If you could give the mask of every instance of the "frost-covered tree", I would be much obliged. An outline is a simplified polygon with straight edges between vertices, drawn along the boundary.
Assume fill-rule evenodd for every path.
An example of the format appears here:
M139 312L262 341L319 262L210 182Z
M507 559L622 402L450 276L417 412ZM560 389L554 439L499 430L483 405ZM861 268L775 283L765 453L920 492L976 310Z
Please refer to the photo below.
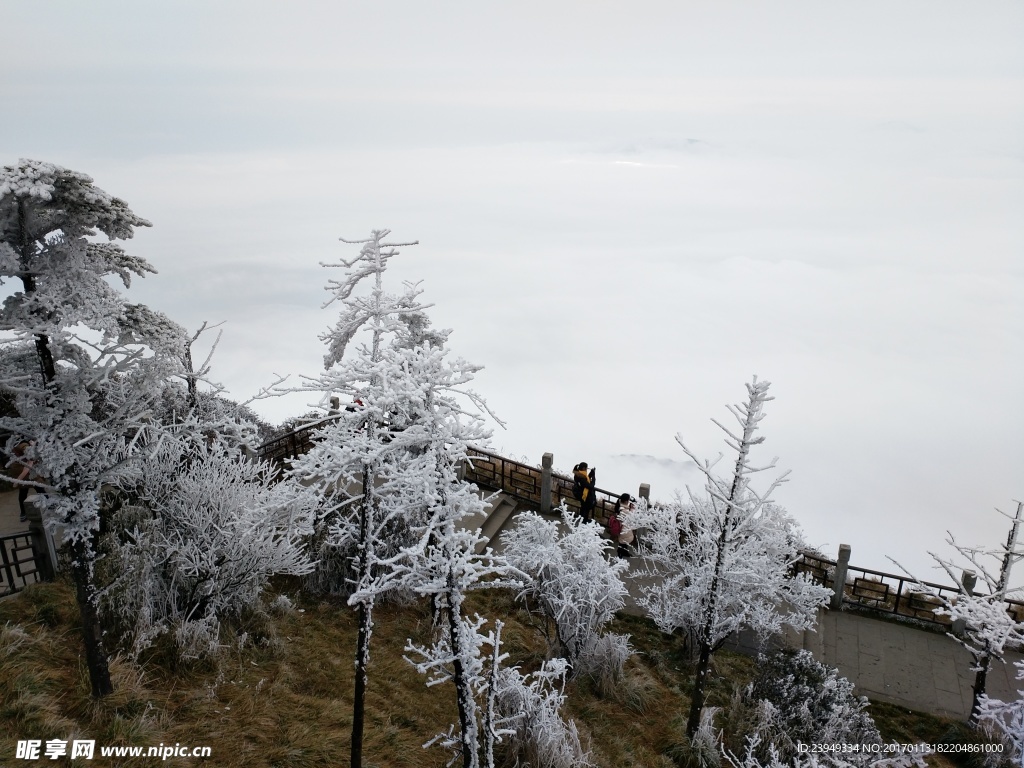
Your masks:
M162 434L152 415L163 383L179 370L184 331L163 316L143 306L126 302L107 278L117 278L128 288L132 277L156 272L145 260L126 254L118 244L93 240L100 232L112 240L130 238L135 228L150 224L133 213L125 202L94 186L91 177L47 163L25 160L0 170L0 281L16 280L19 288L6 298L0 317L0 325L8 334L2 344L33 345L37 366L31 375L16 368L0 371L0 386L14 394L17 414L0 419L0 426L18 440L32 441L27 458L34 462L34 472L46 480L38 487L46 525L63 525L82 623L86 657L94 696L111 693L112 689L99 617L94 569L105 487L117 485L136 455L159 444Z
M136 463L131 485L126 482L122 501L106 543L113 582L105 588L101 604L131 654L137 655L161 634L170 632L183 659L207 656L218 650L221 621L238 617L259 605L260 595L274 574L303 575L313 569L302 541L311 529L308 519L296 519L288 508L276 503L269 467L247 457L238 442L220 437L207 437L213 428L209 422L186 421L177 425L174 437Z
M764 492L758 493L750 485L753 474L775 467L775 460L760 468L751 464L750 451L765 439L757 434L770 383L753 380L747 387L747 403L729 408L741 428L737 434L713 420L727 435L726 444L737 453L731 474L721 477L714 473L715 462L702 461L676 436L685 454L698 465L706 479L706 496L690 495L689 501L638 510L625 516L624 524L631 529L645 528L643 555L647 558L656 583L644 589L640 603L663 632L671 633L681 629L691 637L697 660L687 733L691 738L699 726L711 656L733 632L750 628L766 639L786 626L801 630L814 625L816 608L826 602L829 592L802 576L791 577L790 567L797 557L801 539L798 527L785 511L769 501L770 494L786 477L776 478Z
M540 614L543 622L541 626L551 653L566 659L573 674L597 670L599 656L609 661L620 670L629 654L628 638L608 637L602 640L602 630L623 606L626 592L621 576L629 563L618 558L607 559L608 543L602 538L600 526L569 513L564 505L561 509L563 532L559 523L528 511L517 516L504 552L510 563L529 577L519 596L530 610Z
M478 719L477 729L470 725L479 753L468 753L467 726L458 737L450 730L435 737L424 746L438 743L456 752L451 764L462 757L463 765L493 768L499 764L533 765L551 768L584 768L595 765L582 745L575 724L562 718L561 710L566 698L564 690L568 663L560 658L545 661L535 673L523 674L518 667L503 666L509 655L501 651L500 641L502 622L496 620L494 630L485 634L480 631L485 621L477 617L464 623L465 647L473 650L467 655L465 671ZM417 655L416 668L432 676L428 686L450 680L454 656L443 640L433 648L427 649L409 644L406 650ZM502 762L496 749L500 744L506 753Z
M486 633L480 631L487 621L478 615L470 619L455 611L446 610L447 620L440 630L437 641L426 648L409 642L405 650L412 655L404 657L422 674L428 675L427 687L453 681L456 691L459 716L458 733L453 725L427 742L424 747L437 743L453 752L452 764L459 761L467 768L494 768L494 747L505 735L516 733L508 725L516 720L518 713L503 718L497 713L496 702L501 683L506 680L501 665L509 655L501 652L500 636L503 623L496 620L494 629ZM490 653L484 649L490 645Z
M109 493L113 513L100 544L104 555L99 571L102 584L101 607L105 624L129 654L136 656L162 634L169 633L183 659L211 655L220 648L221 622L260 610L260 595L273 574L304 575L313 570L302 540L311 532L310 520L277 500L277 488L272 485L273 468L252 455L259 440L258 419L246 405L233 402L223 396L224 387L208 379L219 333L205 359L196 367L191 352L207 327L206 323L184 342L179 377L164 384L155 418L163 424L161 443L129 464L115 492Z
M515 765L542 766L549 768L591 768L596 765L589 752L582 745L575 723L562 717L561 710L566 698L564 688L568 665L564 659L556 658L545 662L537 672L524 674L514 667L501 669L494 684L496 716L512 730L509 749Z
M454 684L459 718L457 739L450 732L440 740L444 746L455 749L465 768L492 766L493 744L497 734L489 720L493 714L488 677L485 670L484 644L493 647L492 667L501 661L497 653L499 629L485 636L479 631L485 619L467 616L463 607L469 590L519 586L523 577L505 559L482 547L487 542L477 527L463 527L464 520L480 516L486 505L474 486L458 481L454 459L465 456L464 424L450 408L455 403L436 392L424 399L419 417L404 432L421 432L419 450L405 457L405 473L420 479L419 491L428 504L423 522L411 521L416 543L405 550L403 558L395 562L392 578L414 593L431 597L438 636L435 643L427 647L410 645L405 649L415 657L407 657L421 673L429 675L428 686L450 681ZM403 354L434 361L432 373L422 370L414 375L427 389L448 378L443 369L443 350L424 345L418 349L405 350ZM423 505L415 497L409 503Z
M772 746L780 758L789 761L798 757L800 744L823 743L834 744L881 745L882 738L867 710L868 699L854 695L854 686L835 669L818 662L809 652L784 650L759 658L757 672L753 681L737 695L729 715L730 722L739 728L732 738L741 738L749 744L752 736L762 745L758 753L761 758L770 760L768 745ZM877 756L866 751L862 765Z
M987 676L993 662L1004 663L1004 649L1018 647L1024 640L1024 624L1008 611L1007 598L1020 598L1023 589L1009 587L1010 567L1021 555L1016 551L1017 531L1021 521L1022 505L1018 505L1016 518L999 512L1013 521L1006 545L997 548L961 545L948 531L947 542L959 557L961 565L969 566L988 593L978 593L968 588L958 576L958 562L930 551L931 557L958 587L958 592L952 597L944 593L936 596L942 605L934 611L938 616L947 616L955 626L962 626L964 631L948 635L970 652L975 679L969 723L978 725L981 702L986 692ZM931 589L914 577L917 582L916 589L924 593L932 593Z
M1015 766L1024 766L1024 691L1018 690L1018 697L1010 701L996 700L983 693L979 698L977 724L980 729L1002 743L1007 749L1007 756ZM1018 681L1024 680L1024 661L1018 661L1014 663L1017 670L1016 677Z
M451 539L458 520L480 505L456 479L454 468L466 458L466 442L486 437L480 412L489 413L484 402L467 387L478 367L446 355L447 332L429 332L417 286L409 285L397 296L384 290L383 276L389 260L398 253L396 244L386 244L387 230L377 230L364 242L358 256L337 266L345 269L342 279L329 281L327 289L342 307L336 327L321 338L328 344L324 374L307 381L306 390L320 393L324 403L334 394L350 404L317 431L314 448L295 461L288 481L298 501L315 509L314 553L319 563L311 585L318 590L346 594L358 617L351 765L361 766L365 692L375 603L396 589L427 591L436 596L453 622L449 642L461 643L461 600L449 586L476 577L482 564L466 561L467 569L440 568L445 552L454 556L464 552L464 545ZM365 343L350 345L362 329L369 335ZM415 557L431 562L418 570L410 564ZM357 289L369 282L369 292L357 294Z

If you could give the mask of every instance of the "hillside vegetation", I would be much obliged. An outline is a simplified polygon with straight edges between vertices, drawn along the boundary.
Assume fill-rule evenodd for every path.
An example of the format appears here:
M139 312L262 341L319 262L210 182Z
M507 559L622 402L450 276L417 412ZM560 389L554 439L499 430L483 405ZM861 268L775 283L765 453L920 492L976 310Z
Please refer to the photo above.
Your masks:
M244 641L224 650L216 660L184 667L159 644L136 664L115 657L112 667L116 693L98 701L92 698L77 625L78 612L70 585L59 583L34 585L17 597L0 603L0 756L11 765L17 739L95 739L98 745L183 745L212 747L210 760L94 758L99 765L187 765L305 767L344 764L348 756L351 722L356 622L351 610L338 602L297 598L293 608L254 615L230 632ZM569 683L565 715L575 720L598 765L609 768L666 768L686 764L685 723L693 665L678 643L641 618L619 617L614 630L630 634L638 651L616 691L603 690L597 681L584 679ZM441 768L450 756L437 747L422 747L444 724L458 721L451 686L425 687L424 680L402 657L407 640L427 642L432 627L426 602L402 606L388 604L378 611L368 690L366 753L367 765ZM471 609L506 621L503 636L510 663L534 669L544 659L544 642L508 592L473 594ZM886 738L901 741L964 740L969 732L956 723L876 704L871 710ZM744 685L753 677L754 660L723 651L715 656L709 703L727 709L735 687ZM279 593L295 593L287 583L277 583ZM45 764L71 765L65 757Z

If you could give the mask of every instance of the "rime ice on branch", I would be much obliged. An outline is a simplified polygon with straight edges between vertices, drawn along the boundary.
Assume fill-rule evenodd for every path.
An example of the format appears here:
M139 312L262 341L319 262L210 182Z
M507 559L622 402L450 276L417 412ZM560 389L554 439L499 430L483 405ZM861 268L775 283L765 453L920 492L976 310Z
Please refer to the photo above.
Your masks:
M711 656L732 633L747 628L766 638L788 626L798 630L813 627L816 608L825 602L830 592L802 577L790 577L789 572L801 542L799 528L784 510L770 501L770 495L786 476L775 478L761 494L750 486L755 473L774 468L775 460L760 468L751 463L750 451L765 440L755 435L764 416L763 407L768 400L769 382L758 382L756 376L747 387L748 398L745 404L728 407L741 428L737 434L713 420L726 434L726 444L737 454L731 473L720 477L713 472L716 462L702 461L676 436L685 454L696 463L707 480L702 497L690 492L688 501L680 498L670 505L639 510L626 516L624 524L633 529L646 528L643 552L658 583L645 589L640 603L663 632L685 630L697 654L697 668L687 731L691 738L698 729Z
M955 630L948 635L971 653L975 678L969 723L978 727L983 703L986 698L987 676L993 662L1005 663L1003 650L1019 646L1024 640L1024 624L1011 615L1005 601L1009 598L1020 599L1022 589L1009 587L1010 568L1022 556L1017 548L1017 535L1024 511L1024 504L1019 503L1014 517L997 510L1013 522L1006 544L998 548L961 545L948 531L947 542L970 568L963 571L970 579L961 576L959 568L953 560L929 553L937 564L958 587L958 592L953 598L943 594L935 595L942 604L934 613L951 618ZM915 588L924 593L933 593L930 588L900 566L909 575L917 581ZM984 584L987 593L977 593L974 589L978 579Z
M288 481L297 503L311 509L315 519L314 548L319 565L309 584L317 591L346 594L358 614L359 629L356 652L356 682L351 765L361 765L365 691L375 604L386 593L401 590L434 595L447 627L452 661L470 659L474 653L461 607L463 592L485 576L503 574L501 562L472 555L477 539L457 526L459 520L482 510L482 500L457 478L456 467L466 459L467 443L485 440L489 435L481 414L490 415L485 402L467 387L479 367L447 355L447 331L430 331L417 286L408 284L400 295L385 291L383 275L398 246L385 242L387 230L375 230L354 259L330 266L344 269L343 278L329 281L327 289L342 308L335 328L321 337L328 346L324 374L307 381L302 390L319 393L322 404L338 394L347 406L318 431L313 449L295 461ZM467 686L457 681L465 756L475 753L474 717ZM359 332L366 331L368 339L356 344Z
M510 563L529 576L518 598L542 618L542 628L551 654L565 658L574 676L594 663L604 628L623 606L626 590L621 578L629 563L618 558L607 559L607 542L602 539L600 527L569 513L564 504L561 509L564 532L560 533L558 523L528 511L519 514L505 551ZM615 677L629 655L628 638L621 638L617 645L625 647L616 668L607 671Z
M35 352L36 371L4 365L0 385L15 396L17 415L0 419L0 427L12 434L7 450L18 440L31 440L36 474L45 478L40 498L46 525L63 525L68 543L93 694L101 697L112 690L98 611L94 569L104 487L117 485L139 451L160 442L161 432L152 417L161 387L177 371L185 333L167 318L143 306L126 302L106 278L115 276L128 288L132 277L156 272L144 259L128 255L117 244L91 240L101 232L110 240L131 238L135 227L150 226L122 201L93 186L91 177L47 163L26 160L0 170L0 282L16 278L22 288L4 301L0 325L12 335L0 343L16 353L30 346Z

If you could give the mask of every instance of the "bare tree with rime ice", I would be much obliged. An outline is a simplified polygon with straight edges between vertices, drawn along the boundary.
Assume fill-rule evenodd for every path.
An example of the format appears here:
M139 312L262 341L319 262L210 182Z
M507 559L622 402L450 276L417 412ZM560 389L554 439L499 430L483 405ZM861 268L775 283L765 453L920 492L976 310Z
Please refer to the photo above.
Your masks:
M942 594L934 595L942 604L934 613L949 618L955 626L962 626L964 631L946 633L970 653L975 677L969 723L978 728L986 695L987 677L994 661L1005 663L1004 651L1009 648L1020 648L1024 640L1024 624L1011 613L1006 601L1010 599L1021 599L1024 588L1009 586L1010 568L1022 556L1017 550L1017 536L1024 506L1018 502L1016 517L996 510L1013 522L1006 543L997 548L962 545L947 531L947 542L959 556L961 563L970 566L969 570L983 583L987 593L978 593L967 587L959 574L958 564L954 560L929 552L934 561L958 587L958 593L952 597ZM918 582L913 586L922 593L930 594L934 591L893 560L906 573Z
M462 608L462 594L487 577L501 578L508 569L492 555L475 556L475 535L460 530L459 521L482 510L483 502L470 486L458 482L456 468L466 458L467 444L488 438L481 413L491 415L484 401L467 387L480 367L447 356L447 331L430 331L417 286L408 284L397 296L384 290L383 274L401 244L385 243L388 230L375 230L355 258L330 266L344 269L344 276L327 284L331 297L324 307L336 302L343 305L335 327L320 338L328 345L324 374L305 382L301 390L320 393L322 404L335 394L347 403L318 428L312 449L294 461L287 480L297 504L310 510L314 517L313 552L318 564L308 583L314 591L345 594L358 615L351 765L361 766L367 675L375 604L396 590L432 595L446 636L448 659L454 666L465 758L476 753L474 712L466 679L457 668L474 654ZM364 343L352 344L361 330L370 336ZM368 282L369 291L357 293Z
M1016 699L1005 701L992 698L983 693L979 698L977 721L978 726L983 732L1002 743L1007 749L1007 754L1013 765L1024 766L1024 690L1018 689ZM1024 680L1024 661L1015 661L1017 681Z
M445 349L429 341L410 346L399 345L395 358L402 361L410 387L419 386L418 394L397 382L405 376L390 377L393 395L405 401L411 413L401 436L408 448L394 458L401 463L400 473L412 480L413 495L405 502L411 543L390 563L391 573L380 573L380 584L389 581L432 600L436 641L427 647L408 644L406 658L422 673L429 675L428 686L450 681L454 685L459 719L457 736L450 731L437 739L444 746L453 749L465 768L493 765L493 743L501 734L495 724L490 682L485 672L484 644L493 647L492 668L505 658L498 654L500 627L485 636L480 631L485 619L466 616L464 605L467 592L487 588L507 588L521 585L523 576L486 546L487 540L476 526L465 525L468 520L481 518L487 505L475 486L458 480L458 465L467 460L467 440L486 437L479 417L464 413L450 394L469 381L447 362Z
M81 617L86 659L94 697L113 692L100 620L95 575L96 543L104 510L104 489L116 486L130 469L133 458L161 443L164 434L154 416L162 384L179 372L185 331L162 315L142 305L127 303L106 278L116 277L128 288L132 277L156 272L146 260L128 254L112 240L131 238L135 228L150 224L133 213L125 202L94 186L91 177L44 162L25 160L0 170L0 281L16 279L22 288L4 300L0 324L9 335L0 344L33 347L36 370L30 373L14 365L0 372L0 385L15 398L16 415L0 418L0 427L12 435L7 445L8 453L19 440L32 443L25 457L34 463L34 473L45 480L35 482L46 525L63 525ZM97 233L105 234L110 242L95 241Z
M748 397L744 404L728 407L741 428L737 434L715 420L711 420L726 433L726 444L737 454L731 474L721 478L713 472L716 461L701 461L677 435L677 442L706 477L705 496L690 494L687 502L680 498L668 506L643 508L625 515L624 524L633 530L645 528L642 552L656 583L644 589L639 602L663 632L685 631L692 641L697 661L686 734L692 738L699 728L711 657L732 633L749 628L766 638L781 631L784 625L798 630L813 627L817 608L826 602L830 590L813 584L804 575L793 577L790 572L802 542L798 526L784 510L770 501L770 495L785 479L785 474L772 481L767 490L759 494L750 485L753 474L776 467L776 458L761 468L751 464L750 451L765 440L756 435L768 397L769 382L756 380L746 385Z

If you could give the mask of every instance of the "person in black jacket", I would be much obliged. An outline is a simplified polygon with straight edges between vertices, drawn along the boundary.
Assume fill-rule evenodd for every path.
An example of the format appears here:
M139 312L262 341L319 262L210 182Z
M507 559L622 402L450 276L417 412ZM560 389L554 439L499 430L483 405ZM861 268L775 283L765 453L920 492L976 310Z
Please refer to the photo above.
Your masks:
M573 478L574 482L573 489L573 495L580 503L580 513L583 519L588 522L592 519L594 510L597 502L595 490L596 476L596 468L590 468L588 473L588 465L585 461L574 466Z

